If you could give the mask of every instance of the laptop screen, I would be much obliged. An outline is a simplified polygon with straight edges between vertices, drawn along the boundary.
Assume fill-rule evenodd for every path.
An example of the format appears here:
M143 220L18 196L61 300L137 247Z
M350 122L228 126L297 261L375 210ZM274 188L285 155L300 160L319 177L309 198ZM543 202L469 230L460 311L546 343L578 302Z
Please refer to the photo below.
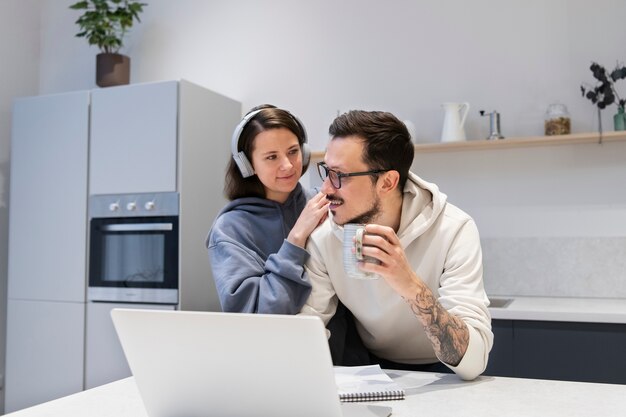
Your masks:
M115 327L149 417L205 417L212 414L227 417L268 416L338 417L342 415L325 329L318 317L202 312L113 309L111 313Z

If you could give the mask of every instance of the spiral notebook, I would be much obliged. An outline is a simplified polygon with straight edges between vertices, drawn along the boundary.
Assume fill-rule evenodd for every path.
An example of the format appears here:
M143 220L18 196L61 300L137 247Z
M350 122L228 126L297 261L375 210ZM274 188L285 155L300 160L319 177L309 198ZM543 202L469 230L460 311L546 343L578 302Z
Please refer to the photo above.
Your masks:
M344 402L378 401L395 400L403 400L406 392L381 369L379 365L372 365L370 366L344 367L334 368L335 374L335 379L338 389L340 400Z

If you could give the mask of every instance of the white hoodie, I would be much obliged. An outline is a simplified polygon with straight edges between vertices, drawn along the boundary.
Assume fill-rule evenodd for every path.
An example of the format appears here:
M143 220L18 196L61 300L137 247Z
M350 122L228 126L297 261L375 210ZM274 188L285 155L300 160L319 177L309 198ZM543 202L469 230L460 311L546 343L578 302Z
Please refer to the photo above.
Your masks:
M469 330L469 345L461 362L455 367L445 364L463 379L473 379L485 370L493 341L490 315L487 308L488 302L482 279L482 255L477 227L470 216L446 201L446 195L440 192L437 186L410 173L404 189L402 212L398 236L411 266L416 273L432 291L444 308L465 322ZM374 280L359 280L346 277L343 268L342 250L343 228L335 224L331 218L322 224L309 238L307 248L311 256L305 266L313 287L311 294L300 313L320 316L326 324L335 313L338 297L354 315L358 331L366 347L377 356L394 362L416 364L438 362L437 357L419 319L415 316L407 302L381 278Z

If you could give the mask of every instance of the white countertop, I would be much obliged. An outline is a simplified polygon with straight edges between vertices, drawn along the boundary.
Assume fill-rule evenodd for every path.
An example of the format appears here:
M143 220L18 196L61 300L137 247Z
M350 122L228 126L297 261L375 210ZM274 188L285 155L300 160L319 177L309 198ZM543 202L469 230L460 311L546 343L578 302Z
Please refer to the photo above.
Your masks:
M406 390L406 400L378 402L392 407L394 417L436 416L447 417L479 416L484 417L534 417L579 417L599 416L606 417L624 417L626 410L626 385L570 382L482 376L471 382L464 382L455 375L423 372L412 372L388 370L388 374ZM6 415L13 417L147 417L132 377Z
M499 295L491 295L489 299L512 299L511 303L502 308L489 308L493 319L529 320L550 321L579 322L604 323L615 323L626 324L626 299L588 298L526 297Z

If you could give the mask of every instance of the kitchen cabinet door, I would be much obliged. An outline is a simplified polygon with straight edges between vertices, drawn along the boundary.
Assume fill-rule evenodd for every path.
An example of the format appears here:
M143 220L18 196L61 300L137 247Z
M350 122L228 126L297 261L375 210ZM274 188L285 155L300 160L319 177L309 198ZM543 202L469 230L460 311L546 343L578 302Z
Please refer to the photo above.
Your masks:
M484 373L485 375L500 376L512 376L514 372L513 349L513 325L511 320L492 320L492 329L494 336L494 341L492 349L489 356L489 360L487 368Z
M84 333L84 303L34 301L14 300L9 299L7 310L7 350L5 396L5 409L7 413L78 392L83 389Z
M86 253L87 182L88 133L89 119L89 93L85 91L72 93L18 99L15 103L13 113L11 156L8 298L14 299L85 302Z
M168 305L131 304L113 303L103 303L89 302L87 306L87 311L85 373L85 390L131 376L131 372L129 368L111 318L110 313L113 308L156 309L174 310L174 306Z
M153 192L175 192L177 183L177 135L178 113L178 81L141 84L93 90L91 106L90 152L90 170L89 191L90 195Z
M626 384L626 360L623 353L626 342L626 324L507 320L492 320L495 338L486 375L603 383Z
M537 321L515 321L514 325L515 365L515 377L580 381L587 382L626 384L626 359L624 355L626 344L626 324L549 322Z

